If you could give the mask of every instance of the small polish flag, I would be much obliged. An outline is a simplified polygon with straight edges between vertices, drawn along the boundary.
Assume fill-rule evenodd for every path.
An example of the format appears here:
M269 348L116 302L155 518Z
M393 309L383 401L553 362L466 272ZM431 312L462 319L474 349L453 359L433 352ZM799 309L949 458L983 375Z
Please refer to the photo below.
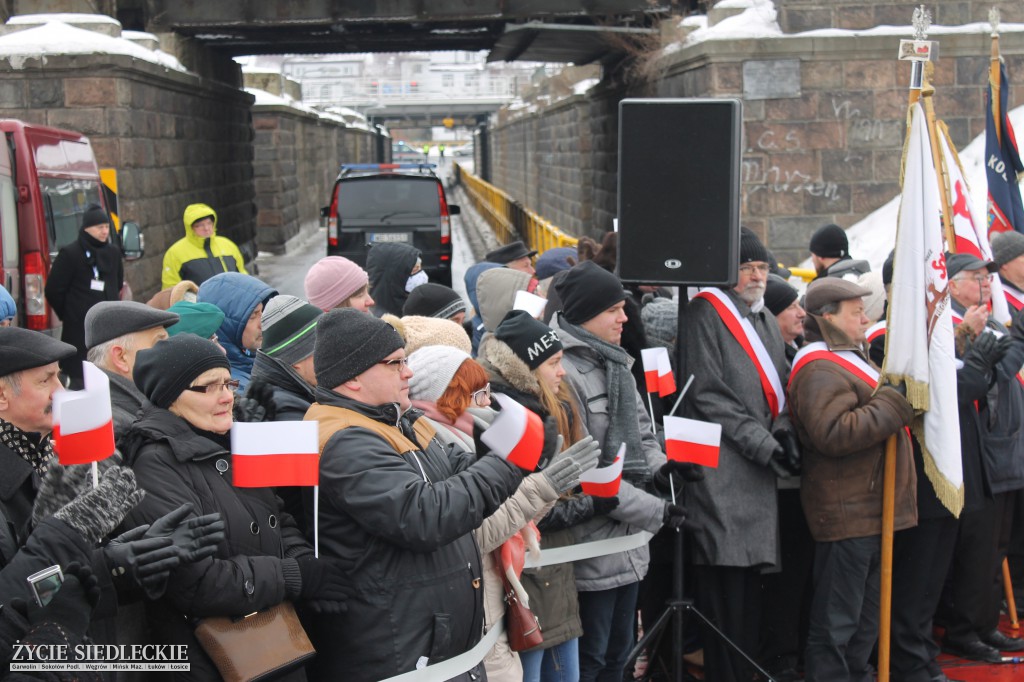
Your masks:
M584 493L596 497L612 497L618 494L621 481L626 448L626 444L622 443L612 463L605 467L588 470L580 475L580 483Z
M497 393L492 395L502 408L492 423L481 435L482 442L488 446L492 452L524 470L531 471L535 469L542 453L544 438L544 426L539 416L505 395Z
M278 422L234 423L231 430L233 473L233 484L237 487L318 486L319 466L319 448L318 421L284 421Z
M85 464L105 459L114 453L115 447L109 383L109 377L91 362L83 361L84 391L60 391L54 394L52 409L53 428L52 439L59 461L63 465Z
M677 387L675 382L667 349L663 347L642 349L641 353L644 370L646 389L648 393L658 393L660 397L664 397L675 392Z
M718 463L722 428L720 424L669 416L665 416L664 423L666 446L666 453L669 460L689 462L709 467L717 467Z
M533 317L539 319L543 314L547 303L547 299L524 290L520 290L516 292L512 310L523 310Z

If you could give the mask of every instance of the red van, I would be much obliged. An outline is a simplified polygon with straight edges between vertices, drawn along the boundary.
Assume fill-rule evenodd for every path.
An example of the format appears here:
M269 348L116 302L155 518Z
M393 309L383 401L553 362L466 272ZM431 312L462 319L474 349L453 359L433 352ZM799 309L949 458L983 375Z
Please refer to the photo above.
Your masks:
M103 189L99 169L88 138L78 133L10 119L0 119L5 146L0 156L0 278L18 305L17 325L57 335L61 322L50 310L43 293L52 262L61 247L77 239L82 214L90 203L98 203L110 211L112 207ZM142 257L142 241L137 224L124 223L119 234L112 229L111 238L119 242L127 261Z

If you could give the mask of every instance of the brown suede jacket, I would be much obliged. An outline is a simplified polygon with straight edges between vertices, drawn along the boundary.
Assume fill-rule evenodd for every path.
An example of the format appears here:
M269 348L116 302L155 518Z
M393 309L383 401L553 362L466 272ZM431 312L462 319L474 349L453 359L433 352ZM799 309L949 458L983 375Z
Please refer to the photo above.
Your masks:
M795 431L799 437L803 453L801 497L806 518L815 541L826 542L881 534L884 456L887 437L898 434L895 497L895 530L903 529L917 525L916 480L910 441L903 427L909 425L914 415L912 406L892 387L883 387L876 392L864 381L834 362L819 360L807 364L792 378L789 388L789 406ZM832 351L852 350L867 361L866 351L837 328L819 316L809 315L805 324L807 342L824 341Z

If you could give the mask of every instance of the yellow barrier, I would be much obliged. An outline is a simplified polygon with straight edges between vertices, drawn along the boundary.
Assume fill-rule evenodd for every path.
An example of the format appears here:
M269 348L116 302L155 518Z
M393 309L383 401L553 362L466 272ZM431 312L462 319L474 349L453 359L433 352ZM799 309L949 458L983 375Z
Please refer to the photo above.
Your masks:
M552 248L577 245L578 239L567 234L547 220L525 208L506 193L467 171L456 162L457 177L477 211L492 229L500 242L504 244L521 238L531 248L541 253Z

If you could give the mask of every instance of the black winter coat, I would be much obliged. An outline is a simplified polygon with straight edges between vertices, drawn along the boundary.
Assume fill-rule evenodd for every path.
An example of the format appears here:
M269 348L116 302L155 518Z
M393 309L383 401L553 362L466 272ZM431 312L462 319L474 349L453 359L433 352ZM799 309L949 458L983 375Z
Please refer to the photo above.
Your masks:
M155 644L189 644L191 671L175 679L220 680L219 674L194 637L191 619L207 616L240 616L276 605L287 597L282 560L313 553L288 515L281 513L277 498L266 488L237 488L232 485L231 457L226 448L193 430L187 422L168 411L148 404L121 444L125 462L134 469L139 487L146 490L146 497L125 519L126 528L149 523L189 501L195 506L195 516L219 512L226 524L226 540L219 545L216 556L190 564L183 564L173 572L163 599L147 603L147 615ZM305 679L301 674L288 679Z
M110 242L100 243L84 232L80 232L77 240L61 249L53 263L45 288L45 295L51 307L63 323L62 340L78 348L78 356L61 362L62 369L72 376L81 377L81 362L86 356L84 329L84 319L87 312L95 303L118 300L124 280L123 262L119 248ZM104 284L103 289L98 291L90 287L97 274Z
M375 303L372 309L373 314L378 317L388 313L401 317L404 305L409 295L405 288L411 272L420 256L419 250L406 244L396 243L382 243L372 246L367 257L367 268L369 292Z
M354 426L335 432L323 447L320 463L320 555L343 561L354 584L346 613L318 618L312 633L318 653L309 677L316 680L375 681L414 670L421 656L433 664L467 651L480 640L483 624L482 561L472 532L514 492L523 478L519 470L493 455L480 457L432 439L428 448L398 455L389 443L369 429ZM316 394L319 405L345 408L397 429L415 443L412 426L421 414L414 409L399 417L398 405L368 406L319 387Z

